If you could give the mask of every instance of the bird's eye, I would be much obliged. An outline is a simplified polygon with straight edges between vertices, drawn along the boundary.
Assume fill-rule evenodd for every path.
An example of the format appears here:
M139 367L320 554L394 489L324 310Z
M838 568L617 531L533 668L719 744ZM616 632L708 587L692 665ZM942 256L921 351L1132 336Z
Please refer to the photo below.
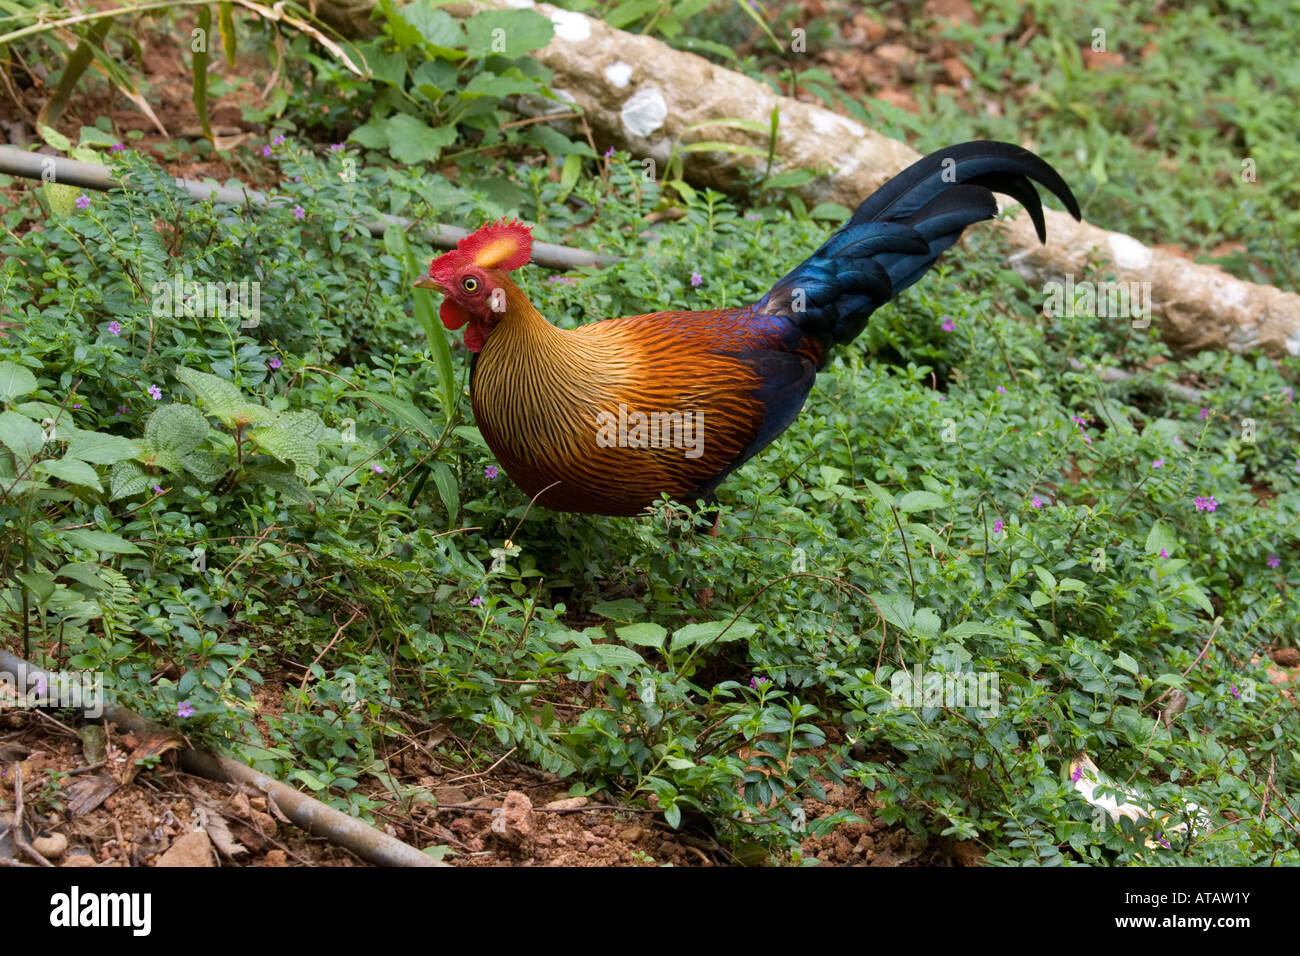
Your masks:
M468 293L473 293L477 291L479 287L479 283L477 279L473 277L465 277L462 281L462 288Z

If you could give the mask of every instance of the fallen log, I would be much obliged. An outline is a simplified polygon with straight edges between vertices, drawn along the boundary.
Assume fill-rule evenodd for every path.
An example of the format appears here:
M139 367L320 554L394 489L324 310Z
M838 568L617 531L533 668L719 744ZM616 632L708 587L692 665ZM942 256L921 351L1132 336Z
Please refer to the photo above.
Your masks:
M794 190L807 204L834 200L850 209L921 155L914 149L827 109L776 94L765 84L648 37L611 28L601 20L528 0L473 0L446 7L454 15L467 16L484 7L532 7L553 21L555 34L550 44L531 55L553 73L552 90L581 108L596 140L654 160L661 170L675 143L684 136L768 149L766 133L714 124L696 135L688 128L703 122L735 117L766 128L774 108L780 110L774 172L796 169L825 170L823 175ZM1152 315L1168 345L1177 350L1219 349L1300 355L1300 295L1234 278L1218 267L1195 263L1164 250L1152 248L1125 234L1074 221L1065 213L1047 210L1048 244L1041 246L1024 211L1002 226L1013 248L1011 263L1027 282L1041 285L1069 276L1083 280L1085 261L1094 256L1121 282L1148 282ZM695 184L734 190L738 168L764 169L767 157L710 151L684 154L685 176Z

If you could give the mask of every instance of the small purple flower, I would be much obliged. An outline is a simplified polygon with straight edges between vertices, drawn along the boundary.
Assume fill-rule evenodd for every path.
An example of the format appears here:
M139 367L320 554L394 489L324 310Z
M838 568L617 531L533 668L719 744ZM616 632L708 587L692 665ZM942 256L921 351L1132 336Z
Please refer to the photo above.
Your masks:
M490 480L492 480L498 477L499 471L496 465L489 465L484 468L485 477Z
M1180 436L1175 435L1172 440L1175 445L1179 446L1183 446L1184 443Z
M269 158L272 154L272 149L270 145L264 145L261 152L264 158Z
M283 135L278 135L273 139L272 144L274 146L278 146L282 145L287 141Z
M1155 459L1152 463L1151 467L1155 469L1162 468L1165 464L1165 460L1162 456L1162 458Z
M951 317L946 317L944 321L941 325L941 329L946 332L950 332L956 329L956 319Z
M995 389L998 394L1007 394L1007 390L1004 386L1000 385Z
M156 385L151 385L147 391L150 397L155 401L160 401L162 398L162 393L160 388Z
M615 152L615 148L612 144L603 155L606 160L611 159Z
M1275 569L1280 567L1281 563L1280 556L1274 553L1269 555L1266 559L1266 564L1271 568Z
M1036 509L1040 509L1044 506L1044 502L1038 495L1034 494L1031 500L1031 506Z
M195 714L196 710L192 704L188 701L181 701L177 707L177 716L183 718L187 718L191 717Z
M266 364L273 370L277 370L282 366L282 361L278 357L274 357Z
M377 463L376 463L371 466L374 473L379 474L383 474L384 470L383 466Z
M302 180L301 176L294 176L293 178L292 176L292 181L296 183L301 182Z
M110 148L110 152L117 152L124 151L126 148L123 143L119 142L114 144Z
M1210 496L1196 497L1194 501L1195 507L1197 511L1203 511L1212 513L1216 511L1219 504L1213 495Z
M995 534L1002 533L1004 525L1003 520L999 518L995 522L993 526L993 533Z
M1168 554L1167 549L1161 548L1159 552L1159 557L1163 559L1168 558Z
M1294 389L1290 385L1282 388L1282 393L1286 396L1287 402L1290 403L1294 401Z
M1207 408L1201 408L1199 413L1199 417L1203 420L1208 419L1211 413L1211 409Z
M120 335L122 328L121 324L115 320L108 323L108 331L113 335Z
M1083 774L1083 768L1081 764L1080 766L1075 767L1071 774L1071 782L1078 782L1081 778Z
M704 279L701 273L697 272L692 272L690 280L691 287L697 287L703 284Z
M470 600L471 606L476 607L480 606L482 603L482 597L476 596Z
M86 209L90 206L91 201L87 194L80 194L75 201L75 206L79 209Z
M119 404L117 407L117 415L125 415L128 410L128 406Z
M164 493L164 489L159 485L156 484L152 486L152 491L156 494L160 495Z
M1242 696L1235 684L1230 686L1230 692L1233 697L1238 699Z
M330 146L330 151L340 151L344 149L344 144L340 142L341 143L335 143Z
M947 396L941 393L936 393L937 400L942 401L947 401ZM1297 467L1300 469L1300 466Z
M80 403L74 403L72 406L73 409L78 409L82 408L82 404Z
M293 209L294 218L300 220L305 218L305 211L301 205L296 205Z
M752 676L749 685L750 689L756 691L770 683L770 680L765 677L759 676Z

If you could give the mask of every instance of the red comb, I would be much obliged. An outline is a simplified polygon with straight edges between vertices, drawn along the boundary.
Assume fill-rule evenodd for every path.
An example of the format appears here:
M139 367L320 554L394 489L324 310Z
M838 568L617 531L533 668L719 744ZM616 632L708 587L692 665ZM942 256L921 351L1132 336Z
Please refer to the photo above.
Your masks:
M457 248L438 257L430 266L430 276L469 264L482 268L494 268L510 271L521 267L530 261L532 245L531 229L520 221L502 219L496 222L487 224L457 242Z

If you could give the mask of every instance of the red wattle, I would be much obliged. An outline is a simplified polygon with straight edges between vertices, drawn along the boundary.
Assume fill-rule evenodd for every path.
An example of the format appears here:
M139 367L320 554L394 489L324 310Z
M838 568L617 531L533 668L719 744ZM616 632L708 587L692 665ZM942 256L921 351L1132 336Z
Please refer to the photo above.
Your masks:
M481 351L486 340L486 331L482 323L476 320L471 320L464 334L464 341L466 348L472 352L477 353Z
M460 329L470 318L469 313L449 298L445 298L440 308L440 318L446 328L450 330Z

